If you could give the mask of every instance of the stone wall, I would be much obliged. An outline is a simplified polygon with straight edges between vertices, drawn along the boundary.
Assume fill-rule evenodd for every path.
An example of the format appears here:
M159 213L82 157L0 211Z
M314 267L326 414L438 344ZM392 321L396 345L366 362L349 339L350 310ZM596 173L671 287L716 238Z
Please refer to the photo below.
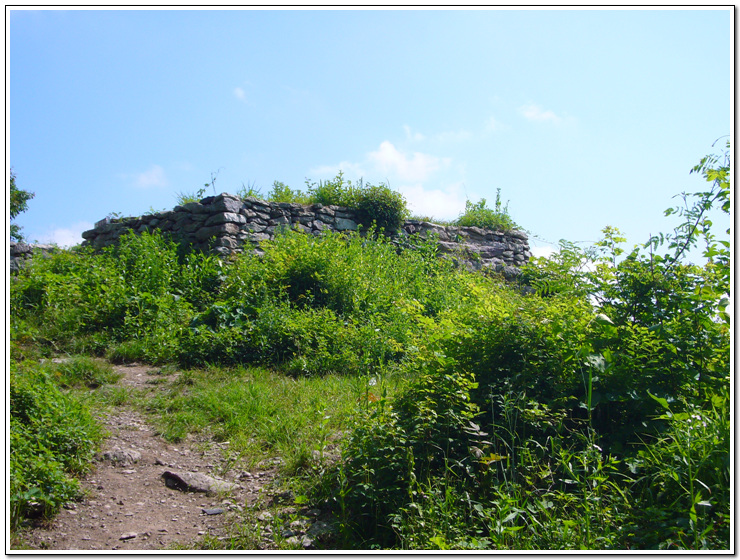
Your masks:
M123 233L132 230L138 233L159 230L198 249L215 251L221 254L240 252L245 248L257 250L260 242L271 239L282 228L291 227L312 235L319 235L327 231L351 231L359 229L356 214L352 209L318 204L304 205L293 203L273 203L249 197L244 200L226 193L178 206L169 211L133 218L105 219L95 224L95 228L83 233L84 244L100 248L116 243ZM417 233L422 237L437 235L439 253L457 259L472 269L491 267L509 277L517 276L519 267L531 257L527 235L521 231L495 232L475 227L443 226L427 222L407 221L396 237L396 241Z
M48 244L29 244L22 242L17 242L11 241L9 244L9 264L10 272L16 272L24 267L27 260L31 258L35 253L39 253L43 256L47 256L58 248L56 246Z

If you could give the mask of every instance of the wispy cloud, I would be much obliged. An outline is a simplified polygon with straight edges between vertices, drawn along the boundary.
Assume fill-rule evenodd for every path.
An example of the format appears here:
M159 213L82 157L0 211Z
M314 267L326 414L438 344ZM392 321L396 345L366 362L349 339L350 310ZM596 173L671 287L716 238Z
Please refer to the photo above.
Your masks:
M312 168L309 171L309 179L313 180L324 179L331 179L335 177L339 171L342 171L346 178L358 180L359 179L367 176L363 167L362 164L354 163L346 161L343 161L334 165L323 165Z
M442 143L453 142L458 142L470 139L473 136L471 132L463 129L452 131L445 131L429 135L423 134L417 131L413 131L408 125L403 125L407 141L419 141L430 140Z
M459 142L470 139L472 137L472 133L463 129L455 131L445 131L434 135L434 139L440 142L449 142L454 143Z
M395 175L402 181L414 182L423 181L432 173L450 164L450 158L440 158L419 152L415 152L411 155L401 152L389 141L383 141L377 150L369 153L367 159L382 173Z
M239 100L245 102L247 101L246 93L245 90L240 87L235 87L233 91L233 95Z
M70 247L82 243L83 239L81 236L82 232L89 230L93 228L93 224L88 222L78 222L66 228L55 228L42 235L39 241L42 243L52 243L62 247Z
M419 132L412 132L411 128L407 125L402 125L405 132L407 140L420 141L424 140L426 138L425 135Z
M134 176L134 183L136 187L144 189L165 187L170 185L163 168L158 165L152 165L149 169Z
M553 111L544 109L540 106L536 104L528 104L519 108L519 111L527 120L535 122L549 122L557 125L563 121L563 117L556 115Z
M484 129L485 132L497 132L502 130L506 127L501 123L494 117L490 116L485 122Z

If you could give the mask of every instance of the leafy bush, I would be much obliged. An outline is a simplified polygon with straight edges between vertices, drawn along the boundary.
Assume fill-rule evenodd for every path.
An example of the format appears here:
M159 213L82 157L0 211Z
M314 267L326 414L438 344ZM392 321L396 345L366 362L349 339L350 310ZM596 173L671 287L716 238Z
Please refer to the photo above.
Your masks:
M267 196L267 200L271 202L283 202L290 203L311 204L310 197L301 191L292 189L288 186L281 182L275 181L270 191Z
M495 208L491 209L486 206L486 199L481 199L477 204L470 201L466 201L466 208L464 213L455 221L455 225L462 226L474 226L499 231L509 231L517 229L517 225L510 216L508 210L508 206L502 207L500 199L500 190L498 188Z
M319 181L318 183L306 181L307 190L310 202L313 204L317 203L325 205L332 205L356 208L363 187L362 182L354 184L350 181L344 179L343 174L340 170L334 179L323 181Z
M394 233L400 229L408 215L405 198L399 193L384 185L374 186L369 185L362 189L357 203L358 219L362 224L368 227L372 225L389 233Z
M11 442L10 465L10 493L11 525L16 526L25 516L36 514L51 515L57 512L64 502L79 498L79 485L72 475L87 472L97 443L101 438L100 430L90 413L78 400L61 392L48 373L42 369L31 366L18 366L12 362L10 386L10 430Z
M687 219L669 236L654 237L646 246L648 256L637 249L618 262L620 233L611 227L594 249L584 251L570 243L556 260L532 264L526 275L539 289L526 297L472 285L468 302L458 303L448 325L440 322L413 358L432 367L392 401L383 401L369 418L361 420L346 446L345 462L337 477L344 524L360 533L354 539L384 546L409 545L418 548L548 548L554 545L581 548L727 548L729 543L729 413L727 395L729 380L729 318L723 311L729 289L726 244L715 239L705 213L716 202L725 203L729 188L727 170L702 170L714 186L681 214ZM456 393L441 377L454 370L471 373L455 408L445 407L445 397ZM683 252L703 237L707 245L704 267L679 262ZM657 253L665 241L670 252Z
M16 185L16 175L11 167L9 180L10 192L10 211L9 213L10 221L13 222L19 214L26 211L28 207L28 201L34 198L35 194L18 188ZM24 240L21 227L15 223L11 223L9 227L10 240L20 241Z

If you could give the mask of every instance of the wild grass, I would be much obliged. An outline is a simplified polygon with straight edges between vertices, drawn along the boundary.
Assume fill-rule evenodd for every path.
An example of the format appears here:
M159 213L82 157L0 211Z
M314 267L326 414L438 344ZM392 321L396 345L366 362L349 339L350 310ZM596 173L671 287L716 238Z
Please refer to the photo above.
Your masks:
M189 434L206 434L218 441L230 441L230 449L255 464L266 458L280 457L285 465L286 472L294 474L337 453L326 447L343 439L354 414L374 399L381 385L370 386L367 378L342 375L329 375L318 377L293 377L261 367L237 367L225 368L213 366L182 372L165 391L159 393L146 403L163 437L171 441L179 441ZM382 389L391 391L403 381L399 379L388 379L383 382Z

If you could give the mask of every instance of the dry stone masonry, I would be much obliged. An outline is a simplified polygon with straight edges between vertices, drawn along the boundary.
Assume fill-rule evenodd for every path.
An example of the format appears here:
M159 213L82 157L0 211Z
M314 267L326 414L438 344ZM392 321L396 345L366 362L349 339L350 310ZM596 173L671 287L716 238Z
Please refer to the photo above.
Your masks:
M30 244L23 242L17 242L11 241L9 244L9 266L10 272L16 272L25 266L26 261L32 258L35 252L36 253L46 257L58 249L53 245L47 244Z
M102 248L117 242L121 235L130 230L139 233L158 230L197 249L210 250L225 255L246 250L259 250L259 242L272 239L282 228L292 228L311 235L318 235L330 231L356 231L359 226L356 212L348 208L318 204L308 205L269 202L250 197L244 199L225 193L177 206L173 210L134 218L105 219L95 224L95 228L83 233L84 245ZM496 232L476 227L443 226L427 222L407 221L395 237L398 242L414 234L424 238L436 235L439 253L462 262L471 269L491 267L511 279L519 273L519 267L531 257L527 235L521 231Z

